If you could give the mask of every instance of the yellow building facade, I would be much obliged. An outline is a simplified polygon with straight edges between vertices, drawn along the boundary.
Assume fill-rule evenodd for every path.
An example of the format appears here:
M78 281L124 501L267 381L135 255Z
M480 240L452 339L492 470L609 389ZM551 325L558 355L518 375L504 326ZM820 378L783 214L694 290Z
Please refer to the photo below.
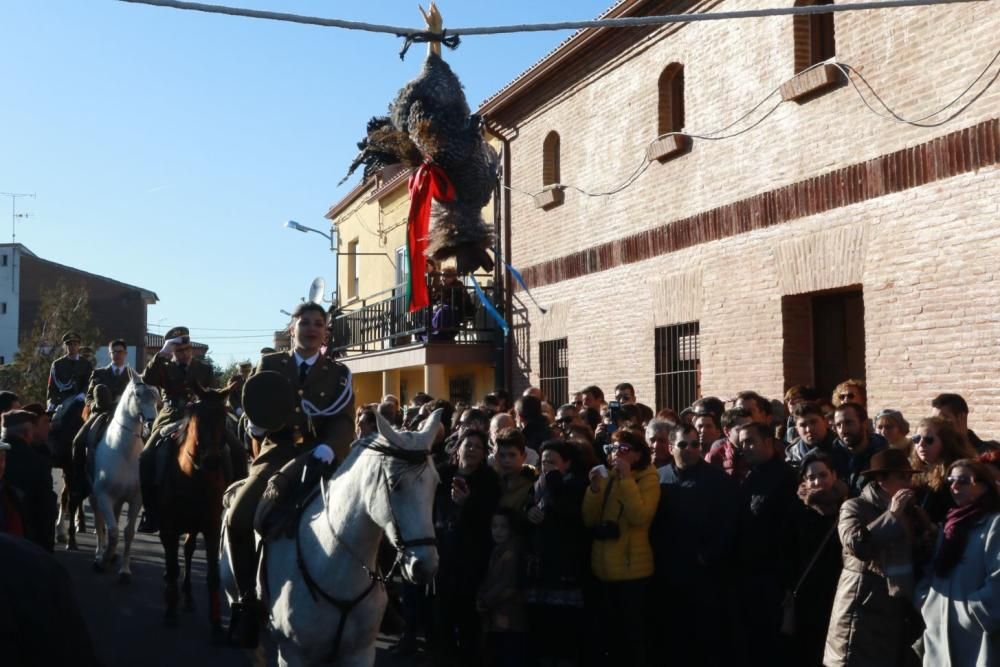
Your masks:
M411 314L407 311L406 288L409 278L407 251L408 184L409 169L390 166L359 184L327 211L338 252L337 296L340 310L334 317L332 345L339 350L340 358L352 371L357 405L378 402L384 394L395 394L406 404L418 391L456 402L477 401L495 388L495 367L502 354L503 337L480 306L462 326L452 340L434 340L431 334L433 309ZM491 295L492 276L478 276L479 284ZM494 219L492 203L483 210L487 221ZM466 287L472 303L479 304L471 287Z

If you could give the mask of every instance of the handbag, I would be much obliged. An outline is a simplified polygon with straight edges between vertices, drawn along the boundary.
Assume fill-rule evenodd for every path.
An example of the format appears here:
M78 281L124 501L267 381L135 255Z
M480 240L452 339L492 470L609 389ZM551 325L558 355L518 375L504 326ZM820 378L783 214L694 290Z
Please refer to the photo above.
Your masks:
M808 564L799 579L793 591L783 600L782 621L780 631L782 635L788 636L792 636L796 633L795 610L795 601L802 585L815 564L830 538L837 528L838 523L835 517L833 524L816 550Z
M620 536L620 528L617 520L613 521L601 521L592 528L592 537L596 540L617 540ZM603 517L609 497L614 478L610 478L606 487L599 517ZM623 509L620 509L618 520L620 519Z

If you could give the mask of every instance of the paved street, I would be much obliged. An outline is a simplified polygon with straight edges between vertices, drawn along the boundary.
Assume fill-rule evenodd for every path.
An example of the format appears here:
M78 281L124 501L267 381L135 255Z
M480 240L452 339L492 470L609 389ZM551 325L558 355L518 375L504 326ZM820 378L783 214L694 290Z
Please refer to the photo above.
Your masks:
M57 544L56 557L68 570L73 581L99 655L106 667L162 666L263 667L276 664L272 649L265 645L255 653L213 643L207 617L207 601L204 554L200 545L195 557L192 576L196 611L182 614L178 628L166 628L163 623L162 575L163 569L162 548L156 536L138 535L133 547L132 580L128 585L118 584L117 567L112 573L96 574L91 569L95 540L92 530L78 537L80 551L69 552ZM398 660L387 649L392 640L386 638L379 642L377 665L384 666L420 664L414 660ZM93 527L92 517L88 515L88 529Z

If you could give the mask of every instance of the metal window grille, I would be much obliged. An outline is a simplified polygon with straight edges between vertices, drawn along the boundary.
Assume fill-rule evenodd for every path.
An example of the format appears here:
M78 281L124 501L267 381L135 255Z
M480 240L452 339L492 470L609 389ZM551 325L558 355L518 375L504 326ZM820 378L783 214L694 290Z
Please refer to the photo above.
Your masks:
M569 396L568 371L568 344L566 338L541 342L539 346L540 372L540 389L551 405L558 406L568 402Z
M655 385L657 410L668 408L679 412L690 405L700 397L700 371L699 322L690 322L655 328Z
M471 377L455 377L450 379L449 384L449 401L453 404L463 403L470 406L472 402L473 385Z

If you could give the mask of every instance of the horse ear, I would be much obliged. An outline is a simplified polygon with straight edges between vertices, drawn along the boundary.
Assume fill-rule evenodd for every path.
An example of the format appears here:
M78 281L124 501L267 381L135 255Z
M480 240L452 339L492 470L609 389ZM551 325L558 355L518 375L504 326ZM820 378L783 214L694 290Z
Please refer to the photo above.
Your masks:
M443 413L443 409L437 409L425 420L415 439L418 445L426 450L430 450L435 440L440 429Z
M398 439L398 434L391 424L376 410L375 413L377 429L380 434L391 442L395 443Z
M130 379L133 384L142 384L141 376L134 371L131 367L127 367Z

